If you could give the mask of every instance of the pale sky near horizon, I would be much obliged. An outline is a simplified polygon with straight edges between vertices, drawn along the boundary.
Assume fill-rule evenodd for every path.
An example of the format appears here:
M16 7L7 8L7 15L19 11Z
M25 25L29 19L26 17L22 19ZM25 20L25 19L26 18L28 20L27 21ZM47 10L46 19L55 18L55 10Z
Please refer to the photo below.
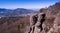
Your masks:
M60 2L60 0L0 0L0 8L6 8L10 9L21 8L33 9L37 9L47 7L56 3L56 2Z

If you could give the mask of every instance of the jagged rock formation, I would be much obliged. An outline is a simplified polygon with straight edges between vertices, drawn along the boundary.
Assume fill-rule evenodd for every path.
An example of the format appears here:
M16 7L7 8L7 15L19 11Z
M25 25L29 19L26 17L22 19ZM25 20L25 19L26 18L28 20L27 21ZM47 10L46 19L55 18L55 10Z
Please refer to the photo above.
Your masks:
M40 9L40 12L32 16L31 15L30 22L30 29L29 33L60 33L60 2L57 3L47 8L44 8Z

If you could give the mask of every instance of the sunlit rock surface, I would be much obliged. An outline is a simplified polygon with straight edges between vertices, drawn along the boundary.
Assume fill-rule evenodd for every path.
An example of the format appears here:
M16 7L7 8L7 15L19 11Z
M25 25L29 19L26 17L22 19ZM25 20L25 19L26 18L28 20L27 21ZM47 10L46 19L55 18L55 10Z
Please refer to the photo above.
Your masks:
M30 21L31 25L30 26L31 29L28 33L60 33L60 2L57 3L47 8L43 8L38 11L40 12L36 14L32 16L31 15ZM37 16L37 17L36 18L36 16ZM34 17L35 17L35 18L34 19ZM32 23L32 21L33 21L33 22ZM32 26L33 26L33 27L32 28ZM31 31L32 31L33 32L31 32Z

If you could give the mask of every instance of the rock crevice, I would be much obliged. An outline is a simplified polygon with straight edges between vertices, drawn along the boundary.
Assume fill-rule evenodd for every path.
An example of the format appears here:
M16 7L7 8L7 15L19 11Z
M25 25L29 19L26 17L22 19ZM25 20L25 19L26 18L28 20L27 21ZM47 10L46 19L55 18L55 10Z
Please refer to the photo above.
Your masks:
M29 33L59 33L60 31L60 8L59 5L60 7L60 2L59 2L54 5L47 8L44 8L40 9L40 12L30 17L30 29ZM57 9L58 7L59 9Z

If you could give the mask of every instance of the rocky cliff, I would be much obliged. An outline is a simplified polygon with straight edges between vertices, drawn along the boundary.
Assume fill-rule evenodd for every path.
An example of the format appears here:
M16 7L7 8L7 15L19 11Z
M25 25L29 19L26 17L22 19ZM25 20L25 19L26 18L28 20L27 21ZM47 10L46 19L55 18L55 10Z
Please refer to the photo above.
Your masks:
M30 17L30 31L27 33L60 33L60 2L57 2L57 3L53 5L48 7L49 8L43 8L38 11L40 12Z

